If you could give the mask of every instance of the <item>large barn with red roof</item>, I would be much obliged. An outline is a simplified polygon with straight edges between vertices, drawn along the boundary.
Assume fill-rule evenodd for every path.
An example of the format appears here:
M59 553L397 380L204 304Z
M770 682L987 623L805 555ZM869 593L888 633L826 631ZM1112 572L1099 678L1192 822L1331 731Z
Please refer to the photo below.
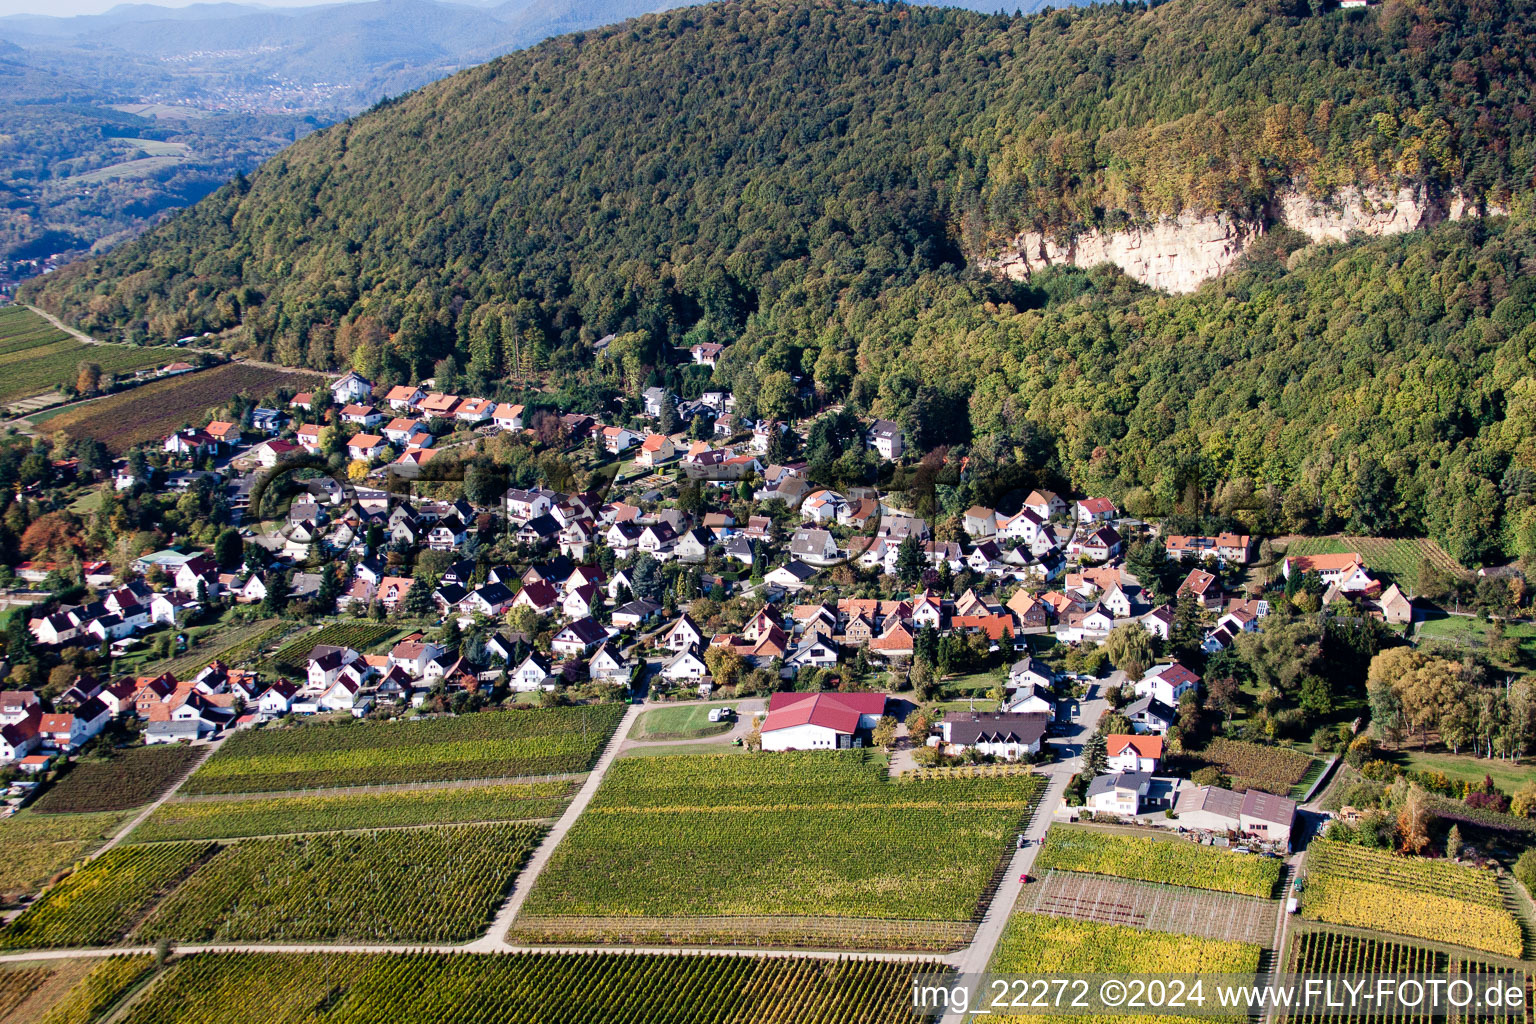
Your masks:
M799 693L782 692L771 695L768 714L760 729L762 749L769 750L845 749L862 745L863 738L885 712L886 695L873 693Z

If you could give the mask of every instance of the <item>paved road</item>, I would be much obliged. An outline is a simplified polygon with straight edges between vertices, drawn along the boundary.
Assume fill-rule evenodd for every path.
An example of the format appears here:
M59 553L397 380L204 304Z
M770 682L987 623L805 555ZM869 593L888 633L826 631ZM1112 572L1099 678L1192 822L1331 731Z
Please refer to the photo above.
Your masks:
M587 779L565 811L546 835L514 882L513 891L496 915L486 934L465 948L475 951L497 951L506 949L506 935L531 890L559 844L592 800L644 706L631 704L627 709L618 727Z

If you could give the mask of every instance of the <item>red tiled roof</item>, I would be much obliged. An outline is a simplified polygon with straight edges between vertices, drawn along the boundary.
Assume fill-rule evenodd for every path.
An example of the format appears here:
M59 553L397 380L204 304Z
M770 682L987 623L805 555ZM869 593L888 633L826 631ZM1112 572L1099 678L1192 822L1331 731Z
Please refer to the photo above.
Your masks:
M1139 757L1158 759L1162 758L1163 740L1161 736L1147 735L1111 734L1106 737L1108 756L1113 757L1118 755L1127 748L1133 748Z
M762 733L809 724L848 734L857 731L861 714L879 715L884 712L887 697L883 694L857 693L775 693L770 698L769 713L760 729Z

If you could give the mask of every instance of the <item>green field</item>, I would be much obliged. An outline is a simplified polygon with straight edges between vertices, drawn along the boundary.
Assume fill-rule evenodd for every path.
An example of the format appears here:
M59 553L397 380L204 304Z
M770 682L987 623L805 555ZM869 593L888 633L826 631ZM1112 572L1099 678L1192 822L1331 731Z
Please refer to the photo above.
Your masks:
M122 827L129 815L114 812L84 815L39 815L30 810L0 821L0 894L20 894L35 891L58 872L68 867L103 843Z
M969 922L1040 789L1040 777L1024 772L978 777L888 777L887 758L864 751L647 758L615 761L593 803L561 843L530 895L518 923L553 939L566 918L712 919L740 919L747 928L756 919L783 917L949 922ZM571 929L584 934L599 926L585 919Z
M1274 547L1280 557L1308 555L1358 552L1373 575L1384 574L1411 593L1415 584L1422 561L1427 559L1441 569L1456 576L1466 576L1466 570L1452 559L1436 542L1427 538L1386 538L1335 535L1320 537L1291 536L1276 539ZM1278 562L1273 573L1278 577L1279 571Z
M1405 748L1399 752L1400 762L1411 770L1440 772L1453 780L1481 783L1485 777L1491 777L1497 787L1507 793L1512 793L1536 781L1536 765L1528 758L1522 761L1482 758L1446 753L1424 752Z
M113 179L123 179L147 177L160 171L181 165L184 161L182 156L159 155L161 156L150 156L124 161L82 174L73 176L69 181L80 183L98 183Z
M631 738L641 741L654 741L696 739L723 734L735 727L735 718L722 722L710 722L707 717L712 709L723 707L737 708L735 704L723 705L688 704L676 707L650 709L640 715L630 734Z
M544 832L543 826L526 822L316 834L308 836L244 841L225 846L163 900L133 933L135 940L299 942L325 940L392 943L469 941L487 926L516 875ZM146 849L172 848L181 844L153 844Z
M123 941L187 940L429 942L469 941L487 924L518 871L544 832L543 824L506 823L323 833L306 836L247 840L224 845L204 842L136 844L116 847L53 886L0 933L0 947L12 949L113 945Z
M316 645L347 646L363 654L384 639L400 632L399 626L368 622L337 622L326 625L315 631L302 634L279 649L268 661L274 670L290 674L302 674L307 668L307 655Z
M116 374L162 365L176 357L176 350L111 344L88 346L49 324L38 315L23 307L0 308L0 404L50 391L75 382L80 362L92 362L100 365L105 380Z
M476 1024L909 1024L913 1019L910 990L915 975L936 970L937 964L715 956L527 953L471 956L421 953L379 954L316 953L312 954L223 953L185 956L119 1019L125 1024Z
M193 795L275 792L377 784L469 780L583 772L590 768L625 712L622 704L491 712L413 721L294 724L235 733L184 785L182 792Z
M1273 896L1281 874L1281 861L1197 844L1185 840L1142 837L1058 824L1051 826L1035 866L1041 871L1052 869L1106 875L1269 898Z
M564 809L577 785L573 780L537 783L455 787L435 789L285 797L265 799L216 799L174 800L157 809L131 836L135 842L236 838L351 829L555 818Z

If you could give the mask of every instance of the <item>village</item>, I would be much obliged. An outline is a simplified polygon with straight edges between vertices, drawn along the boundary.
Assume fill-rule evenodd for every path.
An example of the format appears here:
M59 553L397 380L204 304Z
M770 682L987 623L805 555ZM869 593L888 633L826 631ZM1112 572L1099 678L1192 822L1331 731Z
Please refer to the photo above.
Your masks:
M431 475L440 437L533 434L521 406L397 385L377 395L371 381L349 372L320 392L295 393L284 408L252 406L241 422L215 421L165 437L163 470L120 459L112 488L223 489L243 539L241 559L180 545L139 556L120 574L101 562L81 567L91 599L29 617L28 629L39 650L92 647L109 660L224 609L302 602L314 620L422 623L383 647L318 642L278 673L211 660L186 677L81 673L61 692L6 691L0 754L25 776L47 772L126 718L143 744L202 742L291 715L385 716L487 706L487 700L548 703L603 699L668 701L758 695L770 698L750 723L750 746L770 751L903 745L927 760L1033 761L1052 757L1044 741L1093 706L1118 724L1086 766L1072 803L1086 814L1151 824L1201 822L1213 832L1286 846L1295 804L1280 794L1240 794L1163 773L1164 736L1178 733L1180 710L1196 700L1200 677L1167 652L1177 631L1195 629L1199 654L1214 655L1264 627L1271 603L1248 575L1260 544L1248 534L1162 535L1157 526L1124 516L1109 499L1032 489L1011 512L971 505L958 517L959 535L940 540L907 493L818 487L803 461L774 462L790 425L736 421L728 393L685 402L655 386L643 393L646 420L695 425L666 434L567 413L557 424L560 445L603 453L618 470L605 490L557 491L541 483L496 492ZM1309 579L1325 605L1340 600L1392 625L1410 622L1414 609L1395 583L1384 588L1358 554L1285 557L1278 581ZM1160 599L1127 568L1127 549L1152 545L1180 577L1172 601ZM862 427L866 448L886 464L904 458L902 429L880 419ZM1144 635L1139 654L1082 668L1116 633ZM939 666L967 668L985 684L942 701ZM26 561L15 568L23 585L57 577L58 565ZM251 507L275 481L287 488L279 513ZM515 564L490 557L496 537L520 556ZM345 473L330 472L323 454L341 449Z

